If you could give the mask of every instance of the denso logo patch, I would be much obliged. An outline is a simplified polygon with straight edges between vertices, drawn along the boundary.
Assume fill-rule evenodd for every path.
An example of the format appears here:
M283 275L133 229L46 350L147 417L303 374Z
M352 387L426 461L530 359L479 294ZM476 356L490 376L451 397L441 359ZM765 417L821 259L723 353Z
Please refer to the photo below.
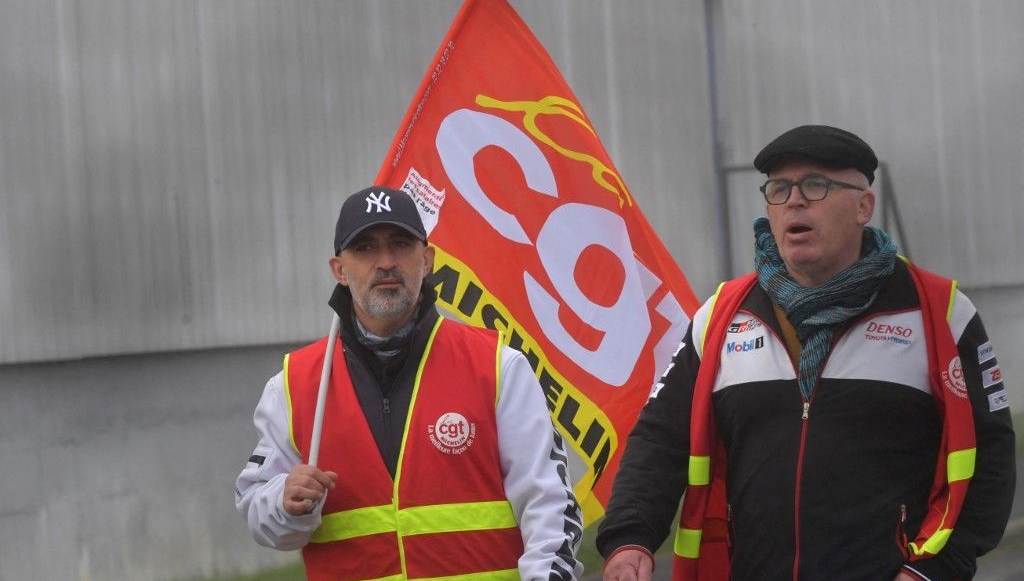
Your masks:
M737 353L742 353L751 351L762 348L764 345L764 337L763 335L748 341L738 341L728 342L726 346L726 350L728 354Z
M749 319L745 321L730 324L727 333L742 333L762 327L762 323L756 319Z
M895 325L870 321L865 328L865 339L872 341L884 341L904 345L911 345L914 332L913 327L899 325Z
M468 421L464 416L456 412L448 412L441 415L433 425L428 426L428 433L431 443L440 451L445 454L462 454L475 442L476 430L476 424Z

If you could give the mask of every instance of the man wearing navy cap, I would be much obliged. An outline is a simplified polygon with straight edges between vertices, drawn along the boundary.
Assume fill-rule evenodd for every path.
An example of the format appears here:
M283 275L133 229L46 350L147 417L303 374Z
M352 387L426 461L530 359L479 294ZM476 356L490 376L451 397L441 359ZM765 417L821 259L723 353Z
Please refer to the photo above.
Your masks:
M308 579L315 581L433 578L549 581L578 579L583 568L576 556L582 533L582 516L567 473L565 450L552 423L538 382L525 356L503 344L497 333L464 325L438 316L433 289L423 280L432 272L434 252L413 199L406 192L376 186L355 193L344 202L337 223L330 269L338 283L329 302L341 322L340 346L324 339L286 355L283 371L269 380L253 417L261 438L236 482L236 504L258 543L282 550L301 549ZM316 431L316 405L328 348L333 352L319 438ZM313 439L319 442L319 456L310 453Z
M761 187L768 217L756 219L754 272L726 283L697 311L671 366L654 389L630 436L596 544L605 558L605 580L650 581L654 552L668 535L681 495L685 493L673 543L674 580L965 580L974 577L977 558L998 544L1008 519L1015 485L1014 435L1000 365L974 306L952 281L923 270L899 256L888 234L869 225L876 200L871 188L878 158L858 136L833 126L809 125L788 130L764 147L753 163L768 178Z

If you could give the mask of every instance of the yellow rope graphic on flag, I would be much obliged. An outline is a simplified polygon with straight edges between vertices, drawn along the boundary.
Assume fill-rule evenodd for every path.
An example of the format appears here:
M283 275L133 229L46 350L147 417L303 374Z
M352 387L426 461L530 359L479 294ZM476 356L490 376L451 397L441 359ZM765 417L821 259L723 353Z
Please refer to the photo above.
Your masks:
M596 137L596 133L587 121L582 110L571 100L555 96L547 96L538 101L501 101L485 95L478 95L475 102L481 106L508 111L524 113L523 124L528 132L539 141L551 147L564 156L590 165L592 178L601 187L616 195L620 207L633 205L632 199L624 182L616 172L592 155L567 149L556 142L539 128L536 122L538 115L561 115L567 117Z

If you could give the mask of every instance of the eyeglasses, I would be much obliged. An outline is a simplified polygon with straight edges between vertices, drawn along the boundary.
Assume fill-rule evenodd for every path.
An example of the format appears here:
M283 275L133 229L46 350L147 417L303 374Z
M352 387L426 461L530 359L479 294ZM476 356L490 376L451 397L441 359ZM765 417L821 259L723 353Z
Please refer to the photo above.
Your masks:
M796 181L781 179L769 179L759 189L763 194L766 201L769 205L779 205L784 204L789 200L793 185L797 186L806 201L819 201L824 199L833 187L858 190L862 191L866 188L852 184L830 179L820 175L813 174Z

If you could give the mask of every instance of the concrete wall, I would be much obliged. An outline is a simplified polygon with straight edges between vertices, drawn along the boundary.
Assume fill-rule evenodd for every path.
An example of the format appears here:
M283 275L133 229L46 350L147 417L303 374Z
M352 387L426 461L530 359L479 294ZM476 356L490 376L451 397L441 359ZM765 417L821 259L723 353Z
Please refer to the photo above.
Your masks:
M250 454L257 437L250 418L267 379L278 371L287 345L197 352L113 357L70 362L0 367L0 497L0 581L38 580L121 581L162 581L251 571L298 558L295 553L281 553L260 547L252 540L233 504L233 480Z

